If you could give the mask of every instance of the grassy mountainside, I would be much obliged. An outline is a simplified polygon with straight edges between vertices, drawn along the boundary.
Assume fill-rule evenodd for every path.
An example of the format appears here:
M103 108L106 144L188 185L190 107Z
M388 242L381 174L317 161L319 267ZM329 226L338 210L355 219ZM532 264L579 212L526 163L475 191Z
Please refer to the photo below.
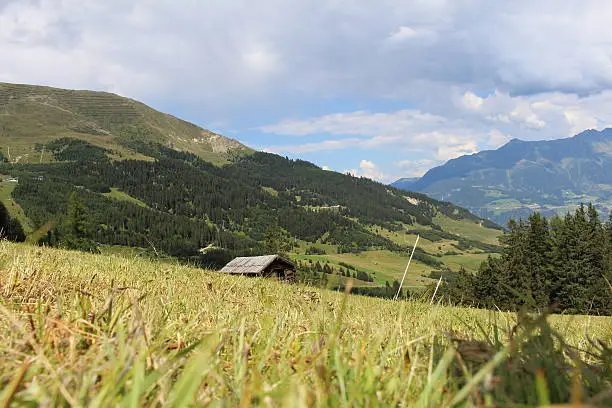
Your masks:
M51 156L35 148L61 137L78 138L111 150L118 158L144 158L125 145L130 141L137 140L157 143L195 154L209 161L222 163L233 153L247 152L251 150L237 142L166 114L154 110L139 102L110 93L102 92L66 90L48 87L0 83L0 146L5 156L16 162L27 162L31 163L52 160Z
M340 273L341 262L356 266L381 285L399 278L404 268L408 252L418 233L423 237L409 284L426 284L431 271L445 268L444 256L464 255L465 266L473 270L472 258L496 251L494 240L501 232L458 207L430 199L421 194L404 192L367 180L325 171L309 163L289 160L273 155L258 153L233 159L231 164L219 167L203 161L195 156L160 147L134 145L144 154L155 157L154 161L129 160L113 161L107 151L80 141L62 139L47 145L55 160L48 164L0 164L0 172L19 178L19 183L3 181L5 204L24 210L20 214L22 222L28 225L33 236L52 246L61 241L68 212L67 196L76 193L88 208L89 238L101 244L156 248L170 255L196 261L201 258L199 249L212 246L225 249L228 256L258 254L269 251L265 246L267 230L277 223L284 233L282 240L293 244L286 250L305 261L327 261ZM323 257L307 254L312 246L324 251ZM379 272L379 257L387 259L385 270Z
M409 301L393 301L342 294L268 280L227 276L171 263L148 262L138 258L93 255L0 242L0 402L6 406L48 405L111 406L345 406L410 406L421 407L520 406L531 407L570 402L595 407L609 405L609 357L601 349L610 342L610 317L550 316L547 323L501 313Z
M524 217L536 210L548 215L572 211L581 203L593 202L603 214L607 214L612 208L612 128L600 132L591 130L571 138L548 141L527 142L516 139L495 151L486 151L452 160L444 165L431 170L418 180L400 180L392 185L399 188L423 192L433 197L442 198L469 209L476 214L493 220L504 225L509 218Z
M5 162L0 164L0 180L16 177L20 181L0 181L0 199L24 226L30 241L60 246L71 232L68 197L72 195L86 206L87 229L82 234L99 245L150 248L155 252L210 266L217 266L235 255L253 255L280 250L269 245L268 236L272 227L279 227L277 239L290 245L282 249L303 262L303 268L320 273L324 269L316 263L328 264L328 281L344 282L346 277L360 275L364 286L382 285L400 278L410 249L419 233L423 239L406 285L423 286L428 283L431 272L448 268L476 270L478 261L497 251L497 237L502 233L498 226L478 218L460 207L432 199L423 194L402 191L370 180L322 170L311 163L248 150L232 141L151 109L140 103L111 94L6 84L0 86L0 125Z

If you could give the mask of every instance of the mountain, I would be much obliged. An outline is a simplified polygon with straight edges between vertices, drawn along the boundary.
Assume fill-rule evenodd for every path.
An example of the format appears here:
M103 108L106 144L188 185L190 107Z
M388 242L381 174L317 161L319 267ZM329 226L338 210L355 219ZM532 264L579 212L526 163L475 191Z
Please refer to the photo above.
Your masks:
M399 189L406 190L412 190L412 185L419 180L419 177L413 177L411 178L401 178L392 183L391 186L392 186Z
M1 151L0 166L0 199L12 217L20 222L30 242L81 249L124 252L134 250L180 259L206 266L219 266L235 255L258 255L269 252L287 252L314 276L328 275L337 283L351 275L367 288L401 279L407 258L417 235L422 236L407 284L421 286L431 281L431 272L463 267L474 271L480 261L498 250L497 237L502 233L500 227L450 203L440 202L423 194L403 191L366 179L323 170L311 163L252 150L236 142L154 110L138 102L110 94L16 85L2 85L0 100Z
M183 151L193 153L206 160L222 164L233 154L250 152L250 149L236 141L222 136L167 114L159 112L137 101L106 92L77 91L38 86L0 83L0 140L6 156L10 154L12 160L18 162L36 162L51 160L52 156L42 154L34 148L61 137L67 137L85 140L94 145L111 150L112 154L117 158L142 158L130 146L135 140L156 143Z
M547 141L522 141L515 138L499 149L459 157L429 171L421 179L409 183L399 180L391 185L400 188L406 188L424 193L430 196L449 201L466 208L477 214L503 224L510 218L523 217L536 210L548 215L570 211L581 203L593 202L605 215L612 209L612 128L600 131L588 130L570 138Z

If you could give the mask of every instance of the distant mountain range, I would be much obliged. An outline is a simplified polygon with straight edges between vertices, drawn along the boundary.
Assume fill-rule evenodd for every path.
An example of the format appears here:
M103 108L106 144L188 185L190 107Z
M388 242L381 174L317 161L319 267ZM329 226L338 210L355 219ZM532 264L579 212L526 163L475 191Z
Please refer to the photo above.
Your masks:
M499 149L459 157L429 171L419 179L400 179L391 185L397 188L421 192L437 199L448 201L468 209L479 216L504 224L511 218L523 217L534 211L539 211L549 216L556 213L564 213L573 209L581 203L593 202L606 215L612 208L612 128L601 131L588 130L570 138L547 141L522 141L515 138Z

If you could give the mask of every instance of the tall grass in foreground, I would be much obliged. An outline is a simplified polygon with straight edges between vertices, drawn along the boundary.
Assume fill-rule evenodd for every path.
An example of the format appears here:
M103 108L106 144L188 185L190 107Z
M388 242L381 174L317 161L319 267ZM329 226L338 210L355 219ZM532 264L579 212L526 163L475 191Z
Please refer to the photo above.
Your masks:
M0 243L0 406L157 406L413 406L418 407L459 406L532 406L571 403L575 406L605 406L611 404L612 318L573 316L521 316L408 301L393 301L341 294L267 280L231 277L177 265Z

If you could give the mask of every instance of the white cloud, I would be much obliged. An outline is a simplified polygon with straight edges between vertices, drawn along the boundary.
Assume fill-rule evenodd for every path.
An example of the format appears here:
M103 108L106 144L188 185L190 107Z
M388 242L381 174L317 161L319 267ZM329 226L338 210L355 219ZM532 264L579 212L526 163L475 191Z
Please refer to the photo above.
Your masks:
M583 0L577 7L572 0L493 2L486 0L429 1L385 0L384 6L368 0L342 1L306 0L299 2L257 1L187 2L179 6L163 0L106 1L84 0L3 0L0 7L0 51L3 58L0 79L72 87L116 90L136 98L167 99L168 95L180 102L198 103L209 112L219 108L231 115L240 115L248 104L281 106L292 112L310 97L348 98L355 95L365 98L394 96L435 105L437 94L452 85L465 89L499 89L506 93L530 95L545 92L591 94L612 88L612 30L607 29L612 16L612 3L600 0ZM399 44L389 48L389 41Z
M399 29L389 36L389 40L392 41L402 41L407 39L416 37L419 35L417 31L410 27L406 26L400 26Z
M545 127L546 123L537 116L534 112L529 104L525 103L521 103L511 112L509 116L511 120L523 126L533 129L541 129Z
M441 160L478 149L497 147L509 138L548 139L569 136L587 128L601 128L612 123L612 31L608 27L612 17L612 2L601 0L557 0L497 2L486 0L383 0L383 5L369 0L340 1L308 0L293 2L236 0L212 2L184 1L180 6L164 0L0 0L0 81L34 83L73 88L107 90L175 109L172 113L201 122L226 123L226 127L239 130L271 123L260 130L280 136L317 136L302 143L270 142L269 151L301 153L351 148L401 151L413 159ZM353 112L322 114L321 106L338 106L338 112L349 106L361 106ZM373 106L399 106L392 111L376 111ZM387 163L378 163L385 172Z
M447 161L458 157L464 155L472 154L478 152L478 146L476 141L466 141L457 143L443 144L439 145L435 156L437 160L443 161Z
M592 113L585 110L579 107L567 107L563 112L564 115L567 122L570 126L570 133L576 134L586 129L592 129L596 128L600 125L598 119Z
M365 177L376 181L383 182L388 182L392 181L397 177L385 175L378 167L374 162L367 160L361 160L359 165L359 169L351 169L343 171L356 177Z
M403 151L408 157L418 152L419 156L437 163L484 149L496 149L513 138L540 140L568 137L590 128L604 128L612 125L612 90L589 96L580 96L573 94L551 93L528 96L514 96L498 91L486 97L479 97L471 92L457 92L447 97L447 103L436 112L426 112L419 110L402 110L386 113L361 111L326 115L302 120L286 120L274 125L264 126L262 130L275 134L292 136L325 135L331 138L320 142L274 147L274 151L281 152L299 153L354 148L365 150L377 149L398 152ZM332 136L355 136L332 140ZM469 103L463 103L467 94Z
M463 104L468 108L476 110L482 107L484 100L484 99L469 91L468 91L464 93L462 100Z
M262 73L272 73L280 69L278 56L268 50L265 47L259 46L243 53L242 57L246 67L254 71Z
M442 164L442 162L436 160L426 159L419 160L404 160L393 163L396 167L400 168L404 177L420 177L426 173L429 169L438 165Z
M359 145L362 141L361 139L353 138L346 138L348 139L330 140L326 140L319 142L315 142L296 145L274 146L269 146L264 148L264 151L278 154L287 153L298 154L315 152L320 151L330 151L344 149L350 146Z
M486 143L486 146L492 149L496 149L500 147L505 144L512 139L510 136L504 134L497 129L494 129L489 132L489 137Z
M319 117L303 120L286 120L276 124L261 127L260 130L269 133L297 136L303 136L318 133L323 133L339 135L347 135L345 134L368 136L377 133L387 135L403 132L414 123L427 124L433 128L445 121L443 117L422 112L418 110L401 110L395 112L385 113L381 112L377 113L362 111L326 115Z
M387 41L391 44L400 45L405 42L411 40L423 42L424 41L430 41L436 39L436 33L426 28L420 28L416 29L408 26L400 26L399 28L387 37Z
M365 160L361 160L360 164L360 168L364 176L371 179L376 180L380 180L384 179L384 175L378 168L376 164L371 161Z

